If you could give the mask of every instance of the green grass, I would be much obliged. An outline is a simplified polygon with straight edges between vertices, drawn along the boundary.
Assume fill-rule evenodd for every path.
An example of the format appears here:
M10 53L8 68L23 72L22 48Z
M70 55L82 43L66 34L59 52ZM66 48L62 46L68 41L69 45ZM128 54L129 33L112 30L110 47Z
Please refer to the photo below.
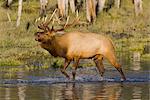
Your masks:
M58 67L61 66L63 60L58 58L54 59L54 58L50 56L48 52L38 46L38 44L34 39L34 33L38 31L37 24L33 21L37 18L39 14L39 10L40 6L37 1L33 0L33 2L32 0L28 6L26 2L23 3L23 10L21 18L21 23L19 27L14 27L16 26L17 12L17 3L16 3L12 6L11 10L5 9L1 7L0 10L0 43L0 66L13 66L24 65L29 67L25 67L26 70L34 68L33 66L46 66L45 68L50 67L48 66L53 65L54 67ZM146 58L149 59L149 54L144 54L143 52L145 45L149 42L150 38L150 17L149 19L150 14L149 10L150 8L150 4L149 0L145 0L143 6L144 6L144 10L143 15L136 17L134 16L133 5L128 0L124 0L124 5L122 5L121 9L117 9L113 8L106 13L106 12L101 13L98 17L96 22L92 25L86 26L77 26L66 30L67 32L75 30L77 30L85 32L94 32L102 34L111 33L113 34L108 34L113 40L115 42L117 50L115 51L121 51L123 47L123 49L128 52L139 51L144 59ZM117 39L113 36L116 35L120 35L118 34L123 33L128 35L132 35L133 37ZM78 15L81 16L81 21L86 21L85 12L83 11ZM7 12L9 13L11 18L11 22L9 22L7 16ZM28 22L30 22L30 26L29 30L26 30L26 26ZM50 6L50 7L55 5L56 1L50 0L54 2L48 5ZM48 12L48 16L49 16L53 13L50 9ZM75 19L75 15L71 14L71 20ZM2 5L2 2L0 2L0 5ZM122 44L126 46L124 48Z

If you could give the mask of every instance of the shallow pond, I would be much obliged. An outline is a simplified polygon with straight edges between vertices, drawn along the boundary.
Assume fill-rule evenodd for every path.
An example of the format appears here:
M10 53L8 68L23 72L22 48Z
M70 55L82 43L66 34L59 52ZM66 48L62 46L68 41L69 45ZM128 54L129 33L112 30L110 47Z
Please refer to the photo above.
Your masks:
M150 79L149 74L150 70L149 69L150 62L146 61L130 60L130 62L124 60L124 64L122 61L123 69L127 78L126 82L121 82L120 80L120 76L116 69L111 66L106 62L104 63L105 65L106 70L103 81L100 77L96 68L97 67L88 67L78 68L77 73L76 80L74 81L68 80L60 73L59 69L54 68L50 68L46 70L45 69L41 70L32 71L26 72L23 70L19 72L15 73L16 75L12 77L9 77L5 76L6 72L0 72L0 100L149 100L149 83ZM71 68L68 68L68 73L71 74Z
M148 96L149 90L148 83L137 83L133 82L129 83L118 83L100 82L95 82L93 83L62 83L58 84L40 85L28 85L30 84L3 85L0 86L0 100L149 100L149 94Z

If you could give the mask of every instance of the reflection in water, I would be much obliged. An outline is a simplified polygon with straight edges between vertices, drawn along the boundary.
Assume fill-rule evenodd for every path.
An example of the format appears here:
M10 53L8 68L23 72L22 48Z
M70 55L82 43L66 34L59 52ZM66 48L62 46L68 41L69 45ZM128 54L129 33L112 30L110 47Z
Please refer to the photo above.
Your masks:
M95 99L98 100L106 99L109 100L119 100L119 99L121 95L121 85L119 84L112 85L108 84L110 85L103 85L104 87L100 90L96 93L98 93Z
M6 100L10 100L10 88L6 88L5 91L6 94L5 95Z
M16 86L18 87L18 94L19 100L25 100L26 95L25 91L26 93L26 86L24 85L20 85Z
M132 96L132 100L141 100L141 95L142 91L141 93L141 88L137 87L134 87L133 90Z
M79 87L74 84L66 84L66 86L61 90L62 96L62 98L72 100L76 100L80 98L80 96L78 92L79 91ZM58 99L60 99L59 97ZM80 90L80 92L81 92L81 91Z
M26 90L26 86L24 85L17 85L18 89L18 94L19 100L25 100L26 94L25 95ZM18 79L22 79L25 75L25 71L23 70L19 70L21 71L17 73L17 77Z
M149 98L148 84L144 83L144 84L139 83L135 84L127 83L124 84L120 83L110 83L104 82L100 83L96 82L98 83L82 83L84 84L78 83L73 83L57 84L41 86L35 86L23 85L11 87L1 86L0 89L0 100L42 100L148 100ZM16 88L19 87L18 89ZM17 95L18 92L18 97Z
M131 68L131 69L137 71L135 70L140 70L141 69L140 60L141 62L140 56L141 58L140 52L133 52L133 61L132 65L133 65Z

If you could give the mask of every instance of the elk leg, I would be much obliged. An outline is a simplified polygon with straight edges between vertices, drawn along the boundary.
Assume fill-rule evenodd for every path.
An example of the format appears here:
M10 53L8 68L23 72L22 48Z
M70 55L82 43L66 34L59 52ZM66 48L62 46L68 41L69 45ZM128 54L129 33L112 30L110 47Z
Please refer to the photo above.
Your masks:
M121 75L121 78L124 80L126 80L126 78L123 72L120 64L116 63L112 63L113 66L118 70Z
M101 76L102 78L103 76L105 71L104 66L102 62L103 58L102 56L96 56L94 59L94 61L96 65L96 66L98 69Z
M61 70L62 74L63 74L68 78L70 78L66 71L66 69L70 63L71 61L67 59L65 59L65 62L63 68Z
M126 80L126 78L123 72L121 67L115 67L119 72L120 73L123 80Z
M73 77L73 80L75 80L76 71L78 67L79 61L79 59L74 59L73 69L72 73Z
M121 75L121 78L124 80L126 80L126 78L122 70L121 65L117 63L116 58L115 56L110 54L110 55L105 56L107 57L107 58L114 67L118 70Z

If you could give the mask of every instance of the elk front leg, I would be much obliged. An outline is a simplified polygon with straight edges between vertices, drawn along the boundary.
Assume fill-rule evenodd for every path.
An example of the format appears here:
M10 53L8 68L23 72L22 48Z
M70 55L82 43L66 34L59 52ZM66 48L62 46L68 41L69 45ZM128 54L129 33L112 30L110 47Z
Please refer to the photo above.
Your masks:
M63 74L68 78L70 79L69 75L67 74L66 69L70 63L71 61L72 60L65 59L65 62L63 68L61 70L62 74Z
M96 66L98 69L101 76L102 78L103 76L105 71L104 66L102 61L103 59L103 57L99 55L97 55L94 59L94 61L96 65Z
M72 73L73 77L73 80L75 80L76 71L78 67L79 61L79 59L74 59L73 69Z

